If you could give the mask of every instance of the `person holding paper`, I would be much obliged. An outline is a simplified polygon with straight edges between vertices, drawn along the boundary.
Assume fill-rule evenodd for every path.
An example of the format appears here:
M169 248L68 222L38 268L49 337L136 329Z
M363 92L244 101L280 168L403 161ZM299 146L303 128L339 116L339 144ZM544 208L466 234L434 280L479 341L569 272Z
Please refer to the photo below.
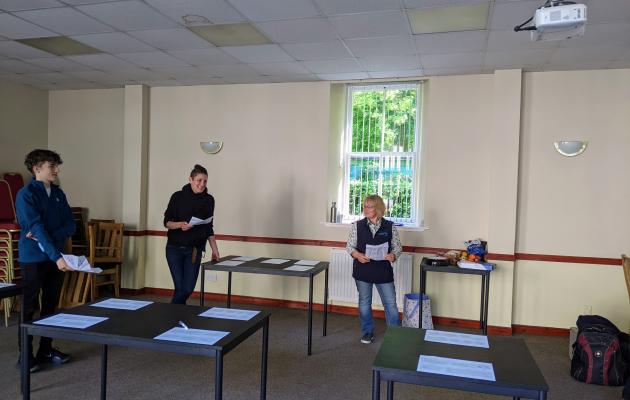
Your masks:
M375 284L384 308L387 325L400 325L397 306L392 264L399 257L402 251L402 247L397 229L392 222L383 218L385 211L385 206L382 198L378 194L365 197L363 210L364 218L352 224L347 243L346 249L353 259L353 273L359 296L359 313L361 329L361 343L368 344L374 342L374 324L372 314L372 291ZM387 246L386 254L379 260L370 258L366 254L366 249L371 248L371 254L382 254L380 248Z
M172 298L172 303L184 305L194 289L199 273L202 254L205 250L205 242L208 241L212 252L212 259L217 261L220 257L214 235L212 219L215 205L214 197L207 193L208 172L202 165L195 165L189 176L189 183L184 186L172 195L164 215L164 225L168 229L166 251L166 258L174 284L174 294Z
M75 224L71 209L64 193L55 183L59 173L59 167L62 163L61 157L53 151L37 149L30 152L25 159L25 165L34 178L17 193L16 204L17 219L21 229L18 249L19 255L18 259L22 269L22 282L24 286L24 294L23 298L25 312L24 321L32 320L36 309L40 303L39 296L41 290L41 306L39 316L44 317L54 313L58 304L65 272L71 270L62 256L61 252L67 240L75 232ZM29 355L30 372L38 371L42 362L66 363L70 356L52 347L52 338L41 337L37 356ZM29 336L28 349L32 348L32 337ZM19 347L22 352L24 344L19 340Z

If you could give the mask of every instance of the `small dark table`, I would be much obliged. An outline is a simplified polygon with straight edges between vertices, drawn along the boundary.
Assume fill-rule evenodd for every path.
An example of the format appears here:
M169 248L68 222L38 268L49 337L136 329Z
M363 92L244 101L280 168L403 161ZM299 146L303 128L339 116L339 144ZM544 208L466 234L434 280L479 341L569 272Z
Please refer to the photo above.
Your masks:
M13 285L0 288L0 300L5 298L18 296L22 296L24 289L22 285L17 284L13 284ZM24 301L22 300L20 304L20 321L21 323L24 313Z
M309 278L308 328L308 347L307 354L311 356L312 340L313 289L313 277L323 271L325 272L323 334L326 337L327 327L328 279L328 273L329 263L321 261L310 269L305 271L292 271L284 269L300 260L290 260L281 264L276 264L262 263L263 260L271 259L267 257L260 257L253 260L244 262L235 266L222 266L212 262L206 262L201 264L200 306L204 306L205 280L205 271L228 271L227 308L231 308L231 296L232 272L303 277ZM239 256L230 255L220 259L219 262L238 258Z
M478 270L462 268L455 266L434 266L430 264L430 260L426 257L422 259L420 267L420 291L422 295L426 293L426 271L475 275L481 275L481 291L480 314L480 328L484 334L487 334L488 309L489 297L489 292L490 270Z
M538 400L546 400L548 385L524 342L521 338L488 336L489 349L430 342L424 342L425 331L414 328L388 327L382 344L373 365L372 400L380 400L380 380L387 380L387 400L393 400L394 381L396 382L497 395L509 396L515 399L524 398ZM488 362L493 364L496 381L492 381L421 372L416 371L420 355L437 356L481 362Z
M36 335L101 344L101 383L100 400L106 400L107 354L109 345L195 355L215 357L215 400L222 400L223 357L259 329L263 329L261 352L260 400L264 400L266 396L269 312L262 311L247 321L209 318L197 316L209 308L205 307L160 303L153 303L134 311L92 307L88 304L74 308L63 310L63 313L105 317L109 319L85 329L69 328L23 323L21 331L22 343L28 343L27 335ZM208 345L158 340L152 338L178 325L178 321L183 321L189 328L226 331L231 333L212 345ZM30 373L28 367L28 351L23 351L21 360L23 381L22 386L23 399L28 400L30 396Z

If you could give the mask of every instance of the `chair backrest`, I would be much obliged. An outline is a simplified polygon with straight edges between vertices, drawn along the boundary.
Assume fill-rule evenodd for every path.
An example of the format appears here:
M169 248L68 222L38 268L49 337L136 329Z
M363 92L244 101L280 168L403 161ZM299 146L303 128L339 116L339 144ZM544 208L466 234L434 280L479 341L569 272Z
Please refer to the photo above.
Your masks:
M92 267L97 263L121 263L123 258L123 238L124 224L111 222L99 222L88 226L89 254L88 258Z
M58 304L58 308L69 308L84 304L88 301L91 285L91 277L89 273L83 272L78 272L68 272L64 274L64 281Z
M13 222L16 220L16 216L12 194L11 189L8 183L4 180L0 180L0 221L7 222Z
M623 267L626 284L627 289L629 297L629 301L630 299L630 257L629 257L624 254L621 255L622 261L622 265Z
M22 175L17 173L6 172L3 177L5 181L9 184L11 191L13 202L15 204L17 193L24 185L24 181Z

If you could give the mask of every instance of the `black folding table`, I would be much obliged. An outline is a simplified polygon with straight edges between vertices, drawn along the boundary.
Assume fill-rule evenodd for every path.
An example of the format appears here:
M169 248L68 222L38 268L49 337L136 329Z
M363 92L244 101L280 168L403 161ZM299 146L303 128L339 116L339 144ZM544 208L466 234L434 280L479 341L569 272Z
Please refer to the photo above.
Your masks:
M234 266L219 265L220 262L234 259L240 257L232 255L221 258L218 263L212 262L206 262L201 264L201 286L200 305L204 306L205 282L205 271L228 271L227 308L231 307L231 296L232 272L303 277L309 278L308 326L308 347L307 354L311 356L312 340L313 289L313 277L323 271L325 272L324 298L323 336L326 336L327 325L328 293L328 273L329 263L320 261L310 269L303 271L286 270L286 268L294 264L297 260L288 260L280 264L263 263L267 258L260 257Z
M215 358L215 400L222 399L223 365L223 357L258 330L263 329L261 349L260 400L264 400L266 396L269 312L263 310L247 321L210 318L197 316L209 308L205 307L160 303L153 303L134 311L94 307L90 303L75 308L63 310L64 314L74 314L90 316L109 317L104 321L85 329L50 326L37 324L36 321L21 324L22 343L28 343L27 335L34 335L101 344L101 383L100 400L106 400L107 368L108 345L204 356ZM153 339L172 328L180 326L178 321L183 321L189 328L231 332L213 345L206 345ZM22 391L24 400L30 399L30 373L28 367L28 356L31 351L23 351L21 363L22 369Z

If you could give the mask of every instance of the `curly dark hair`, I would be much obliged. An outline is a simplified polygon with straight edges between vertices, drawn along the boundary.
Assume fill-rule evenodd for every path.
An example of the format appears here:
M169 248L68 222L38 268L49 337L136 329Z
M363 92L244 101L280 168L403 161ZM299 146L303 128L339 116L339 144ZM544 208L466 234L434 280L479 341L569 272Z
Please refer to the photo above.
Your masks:
M59 154L53 151L44 149L37 149L32 151L26 155L24 163L27 168L31 174L35 175L33 169L34 167L42 164L46 162L55 165L61 165L63 162Z

